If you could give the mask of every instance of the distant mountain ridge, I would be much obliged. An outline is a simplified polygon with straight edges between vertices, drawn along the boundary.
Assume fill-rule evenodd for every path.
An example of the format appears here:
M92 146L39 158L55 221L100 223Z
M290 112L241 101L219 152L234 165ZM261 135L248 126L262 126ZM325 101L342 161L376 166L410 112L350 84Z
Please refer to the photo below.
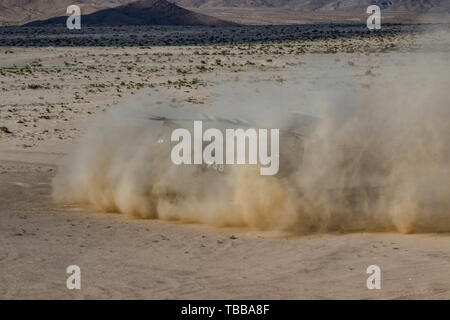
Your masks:
M168 0L169 2L190 10L198 8L198 10L209 14L208 8L217 8L220 14L220 8L239 8L276 9L289 10L295 12L326 14L341 13L351 14L364 12L370 4L377 4L384 10L390 12L401 12L419 15L428 13L439 14L450 14L450 0ZM65 16L67 7L72 4L76 4L81 7L83 15L88 15L95 12L133 3L137 0L0 0L0 25L18 25L37 20L44 20L55 17ZM183 16L188 20L195 21L192 13L190 19L188 13L174 12ZM176 11L165 4L166 12L172 12ZM227 15L215 15L227 19ZM203 17L197 17L201 20L207 19Z
M82 16L82 25L175 25L198 26L230 26L236 24L205 15L193 12L178 6L165 0L142 0L108 9L100 10L90 14ZM35 21L27 24L27 26L37 26L57 24L65 24L67 19L66 15L45 20Z
M0 25L10 24L17 25L38 19L46 19L65 14L67 7L72 4L80 5L83 14L88 14L98 10L116 6L130 2L130 0L51 0L0 0Z
M400 11L414 13L426 13L430 12L439 13L450 13L450 0L169 0L183 7L194 8L229 7L256 8L280 8L298 10L306 12L328 12L351 11L356 10L360 11L372 4L379 5L382 9L396 11Z
M70 5L75 4L80 6L82 14L82 23L89 25L95 24L100 25L190 25L217 26L235 25L236 24L185 9L171 2L164 0L141 0L137 1L127 0L60 0L56 1L52 0L0 0L0 25L19 25L28 23L28 25L40 25L65 23L67 19L66 9Z

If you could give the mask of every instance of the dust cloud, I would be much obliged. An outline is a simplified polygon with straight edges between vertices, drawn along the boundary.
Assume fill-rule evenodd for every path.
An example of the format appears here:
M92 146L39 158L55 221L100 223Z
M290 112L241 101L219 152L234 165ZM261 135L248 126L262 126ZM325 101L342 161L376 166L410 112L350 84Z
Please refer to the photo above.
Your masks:
M87 204L100 211L124 213L134 217L202 223L218 226L239 226L257 229L285 231L300 234L319 232L394 231L405 233L450 231L450 78L447 58L436 55L426 55L409 61L403 61L401 66L372 69L360 76L350 76L350 66L332 69L331 74L307 84L300 69L283 74L284 81L258 81L261 77L256 73L217 85L207 103L196 107L185 107L182 102L154 93L115 106L89 123L86 132L61 165L53 182L53 195L56 202ZM228 165L223 172L200 165L173 165L170 159L172 128L156 117L187 119L185 126L191 130L193 122L192 115L197 111L213 119L245 119L251 127L260 128L274 127L286 132L297 132L297 136L280 134L280 172L274 176L261 176L254 165ZM301 124L293 122L292 114L303 115Z

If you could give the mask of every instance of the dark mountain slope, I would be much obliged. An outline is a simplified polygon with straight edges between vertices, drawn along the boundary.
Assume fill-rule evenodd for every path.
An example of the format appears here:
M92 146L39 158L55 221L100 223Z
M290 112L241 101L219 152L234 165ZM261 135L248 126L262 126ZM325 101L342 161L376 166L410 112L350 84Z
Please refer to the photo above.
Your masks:
M116 7L102 10L86 15L82 15L82 25L178 25L201 26L227 26L235 24L212 17L187 10L165 0L143 0ZM40 21L36 21L26 24L26 26L39 26L57 24L65 24L68 16L62 16Z

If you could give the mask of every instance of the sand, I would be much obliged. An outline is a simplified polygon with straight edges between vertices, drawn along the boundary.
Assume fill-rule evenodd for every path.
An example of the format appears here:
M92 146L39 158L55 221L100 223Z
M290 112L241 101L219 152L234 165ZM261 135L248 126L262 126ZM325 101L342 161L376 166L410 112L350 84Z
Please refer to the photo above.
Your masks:
M100 48L96 47L68 48L30 48L8 47L0 49L1 75L0 127L6 127L0 134L0 299L99 299L336 299L450 299L450 249L449 234L416 234L378 233L322 234L299 236L256 230L223 228L154 220L136 219L114 213L104 214L82 205L57 205L51 198L51 180L55 175L58 164L82 133L86 120L107 109L113 104L138 96L144 96L155 89L196 104L207 104L214 84L253 71L262 72L269 81L282 81L283 73L294 65L303 68L306 82L312 86L336 67L345 65L352 77L360 82L362 90L367 89L376 78L378 68L399 65L414 53L408 52L419 43L433 43L433 39L398 36L389 39L378 52L367 54L363 51L367 44L364 39L351 40L355 53L324 53L330 50L330 43L324 40L269 47L205 46ZM67 290L65 269L72 263L81 267L81 290ZM366 267L374 264L381 267L381 290L367 290L366 285ZM304 48L306 52L295 54L297 47ZM394 43L396 50L387 50L389 43ZM440 49L440 54L448 57L448 51ZM442 41L435 44L442 49Z
M132 220L113 214L99 214L82 207L53 205L50 196L50 179L55 167L48 163L40 163L44 158L42 154L26 153L19 157L36 158L37 162L2 161L0 180L2 206L0 228L1 245L0 254L1 274L0 295L1 299L133 299L361 299L419 299L448 299L450 295L450 253L448 235L427 234L423 235L404 235L387 233L318 235L297 237L273 235L267 232L230 229L216 229L209 227L148 220ZM366 285L366 268L373 264L380 265L382 272L382 290L367 290ZM82 274L80 291L66 289L66 267L73 264L80 266Z

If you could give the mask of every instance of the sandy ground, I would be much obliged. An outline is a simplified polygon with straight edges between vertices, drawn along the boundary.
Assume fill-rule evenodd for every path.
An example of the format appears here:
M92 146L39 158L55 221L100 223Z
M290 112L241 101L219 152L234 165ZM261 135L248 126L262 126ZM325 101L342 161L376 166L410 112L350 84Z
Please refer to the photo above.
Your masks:
M282 81L283 73L293 66L304 68L305 80L312 88L318 78L324 78L331 69L344 65L363 88L369 88L379 71L380 66L401 65L408 52L418 42L403 35L380 46L372 54L358 53L371 44L363 39L355 40L349 44L356 53L323 53L330 50L330 41L266 46L245 46L121 48L1 48L0 55L1 66L0 139L0 299L63 298L122 298L165 299L169 298L250 299L341 299L450 298L450 240L448 234L405 235L389 233L366 233L295 236L243 229L217 229L210 227L152 220L136 220L121 215L96 213L88 207L56 205L51 198L51 180L57 169L57 164L80 134L86 119L125 99L157 89L195 104L207 103L211 87L218 82L232 79L249 71L261 71L270 81ZM73 264L80 265L82 274L82 290L66 289L66 267ZM366 289L366 268L373 264L380 266L382 273L382 290ZM392 42L399 51L387 50Z
M345 23L364 23L367 19L367 15L364 10L357 14L354 12L331 12L333 13L304 12L293 10L276 8L247 8L231 7L225 8L221 7L199 8L186 7L187 9L226 20L244 24L261 25L269 25L309 23L328 23L331 21ZM416 14L397 12L383 13L383 21L387 23L448 23L448 14Z
M279 237L266 232L215 228L149 220L132 220L119 215L94 213L82 207L68 206L63 207L52 204L50 193L50 178L56 168L49 163L59 156L28 153L16 154L19 158L36 159L36 162L2 161L0 183L2 209L0 227L1 246L0 251L1 276L0 297L7 299L56 298L112 298L165 299L170 298L201 299L315 299L344 298L357 299L425 298L450 299L450 251L448 235L351 234L321 235L297 237ZM66 289L66 267L72 264L80 265L82 274L82 290L74 291ZM373 264L380 265L382 272L382 290L367 290L366 285L366 268ZM50 161L38 163L45 159Z

